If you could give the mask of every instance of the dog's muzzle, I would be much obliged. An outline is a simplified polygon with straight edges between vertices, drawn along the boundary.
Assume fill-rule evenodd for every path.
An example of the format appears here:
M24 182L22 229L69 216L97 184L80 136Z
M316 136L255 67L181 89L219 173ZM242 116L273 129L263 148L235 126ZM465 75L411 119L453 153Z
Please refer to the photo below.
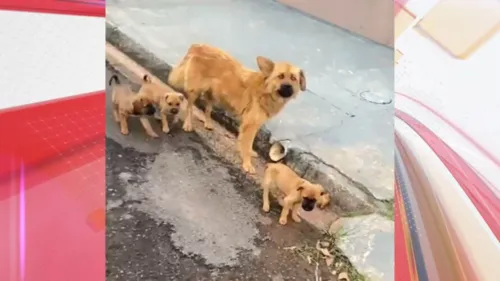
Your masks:
M303 197L302 205L302 209L303 209L308 212L313 210L316 204L316 199L304 198Z
M145 107L145 114L148 115L154 115L156 111L156 108L153 106L155 105L149 104Z
M289 84L282 84L278 90L278 94L282 97L284 98L288 98L292 96L294 91L293 88L293 86Z
M171 114L175 114L179 113L179 109L175 108L171 109L170 112Z

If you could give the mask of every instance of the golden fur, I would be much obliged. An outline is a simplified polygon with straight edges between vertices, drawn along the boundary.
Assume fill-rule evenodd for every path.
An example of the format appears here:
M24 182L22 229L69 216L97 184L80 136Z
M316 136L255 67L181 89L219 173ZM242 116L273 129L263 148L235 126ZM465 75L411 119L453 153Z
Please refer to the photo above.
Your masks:
M109 84L112 88L112 94L113 114L115 121L120 124L120 130L122 134L129 135L128 120L129 116L138 116L142 125L147 133L150 137L158 137L158 135L154 132L148 119L146 116L154 114L154 101L148 97L139 95L133 92L130 85L126 84L121 84L117 76L113 75L109 80Z
M180 113L182 108L182 104L184 100L184 96L180 93L171 90L170 89L151 82L151 78L147 75L143 75L143 83L138 93L139 96L147 97L148 100L152 100L155 106L159 109L161 118L162 126L162 131L165 133L169 133L170 130L167 118L167 115L174 115L174 122L177 122L178 118L178 114Z
M211 111L214 103L220 105L226 110L240 118L241 122L238 139L238 146L244 170L250 173L256 173L251 160L255 153L252 149L253 142L258 131L265 122L280 112L288 101L306 88L306 81L303 71L297 67L287 62L275 62L263 57L257 57L257 63L260 71L255 71L248 69L228 54L221 50L207 45L195 44L188 49L187 53L178 65L172 69L168 79L169 84L175 88L185 92L188 102L186 117L183 127L184 131L192 131L192 107L196 101L202 94L207 102L205 113L205 129L212 129Z
M307 211L311 211L315 205L321 208L325 207L330 202L330 197L321 185L312 183L298 176L294 171L284 164L278 163L271 163L266 165L266 168L262 185L263 189L263 204L262 208L264 212L269 212L270 208L269 197L269 193L271 189L278 188L281 193L284 194L282 205L282 211L278 222L284 226L287 222L288 216L291 210L291 216L294 221L300 222L301 220L298 214L300 207Z

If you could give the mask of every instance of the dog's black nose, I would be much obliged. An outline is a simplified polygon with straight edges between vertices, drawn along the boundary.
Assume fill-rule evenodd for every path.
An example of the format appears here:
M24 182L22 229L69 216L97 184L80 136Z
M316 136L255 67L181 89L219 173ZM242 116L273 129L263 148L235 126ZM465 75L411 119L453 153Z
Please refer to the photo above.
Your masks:
M313 210L315 206L316 202L316 200L307 198L304 198L302 202L302 209L303 209L308 212Z
M180 111L176 108L174 108L169 111L173 114L176 114Z
M293 86L289 84L282 84L279 89L278 92L279 95L284 98L288 98L292 96L293 94Z
M156 110L154 106L150 104L148 106L147 104L146 111L146 115L154 115Z
M304 210L308 212L313 210L314 209L314 205L310 206L312 205L304 205L303 203L302 207Z

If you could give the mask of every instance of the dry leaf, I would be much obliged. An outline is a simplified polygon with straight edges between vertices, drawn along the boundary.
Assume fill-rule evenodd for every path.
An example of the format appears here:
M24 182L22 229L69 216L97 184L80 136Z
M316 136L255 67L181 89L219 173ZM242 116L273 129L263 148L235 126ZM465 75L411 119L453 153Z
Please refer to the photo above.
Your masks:
M292 250L292 251L296 249L298 247L294 246L289 246L291 247L285 247L284 250Z
M326 263L327 266L331 266L333 264L334 260L332 257L328 257L325 259Z
M307 256L307 260L310 265L312 262L312 260L310 256Z
M350 281L350 280L347 273L345 272L341 272L338 276L338 280L341 281Z
M319 249L324 256L328 257L332 257L331 253L326 249L321 248Z
M335 270L334 270L330 273L332 273L332 275L336 276L337 275L337 271Z
M332 256L330 252L328 250L321 247L320 246L320 241L318 241L316 245L316 249L320 251L323 255L327 257L331 257Z
M320 243L321 247L326 248L327 248L331 245L330 244L329 242L322 242Z

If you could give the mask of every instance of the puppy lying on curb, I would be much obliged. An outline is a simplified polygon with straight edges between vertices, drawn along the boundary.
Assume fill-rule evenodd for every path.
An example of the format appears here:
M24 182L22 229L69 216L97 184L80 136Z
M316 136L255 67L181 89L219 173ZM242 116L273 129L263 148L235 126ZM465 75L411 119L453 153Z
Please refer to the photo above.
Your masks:
M154 104L159 110L160 117L162 124L162 131L165 133L169 133L170 129L167 117L169 115L174 117L174 122L178 122L178 115L181 111L181 107L184 100L184 96L180 93L171 90L156 84L152 83L151 78L147 75L143 75L143 83L139 91L138 95L142 96L147 97L148 100L152 100Z
M282 211L279 220L279 224L286 225L290 211L292 219L296 222L300 222L301 220L298 214L300 208L306 211L312 211L316 205L321 209L330 203L330 197L321 185L312 183L300 177L291 169L287 166L281 163L267 163L262 185L263 187L263 206L262 208L264 212L269 212L270 209L269 196L270 189L277 188L284 194L282 205Z
M109 81L109 84L112 88L112 95L113 113L115 121L120 124L121 133L124 135L129 135L128 120L129 116L136 116L140 118L140 121L145 130L147 135L155 138L159 136L154 132L148 119L146 116L152 116L155 112L154 100L147 96L136 94L132 91L130 85L121 83L117 75L112 75Z
M287 102L306 89L306 81L304 73L301 69L287 62L275 62L263 57L257 57L258 71L254 71L246 68L239 62L228 54L221 50L207 45L193 44L179 64L173 68L168 77L168 82L172 87L185 92L188 102L186 116L183 127L184 131L192 131L193 105L198 98L203 95L206 101L205 116L205 129L212 129L211 112L214 103L220 105L226 110L239 117L241 121L238 138L238 146L242 162L243 170L250 173L255 173L255 169L252 163L252 156L257 156L252 148L254 140L259 129L265 122L280 112Z

